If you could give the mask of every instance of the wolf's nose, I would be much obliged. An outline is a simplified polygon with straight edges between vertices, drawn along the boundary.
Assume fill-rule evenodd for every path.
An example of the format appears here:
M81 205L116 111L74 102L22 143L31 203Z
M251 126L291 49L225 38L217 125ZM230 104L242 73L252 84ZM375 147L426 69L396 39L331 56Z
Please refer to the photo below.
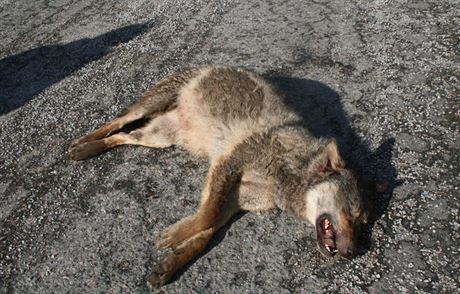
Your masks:
M356 250L350 248L348 249L347 250L342 252L341 255L343 257L349 260L356 256L357 254L356 255Z
M351 256L351 257L355 257L356 255L356 250L352 249L348 249L347 252L347 254Z
M350 248L350 249L347 250L346 258L349 259L350 259L356 256L357 254L356 250Z

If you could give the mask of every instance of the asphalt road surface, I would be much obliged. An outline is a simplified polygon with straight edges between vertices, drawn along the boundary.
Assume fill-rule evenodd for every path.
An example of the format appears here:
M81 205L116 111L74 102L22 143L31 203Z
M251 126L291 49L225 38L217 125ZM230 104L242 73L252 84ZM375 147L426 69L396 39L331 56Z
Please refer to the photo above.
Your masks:
M150 291L144 281L157 261L167 253L155 250L153 243L161 230L195 210L207 168L206 162L191 157L181 148L157 150L140 147L121 147L84 162L69 161L67 151L70 140L94 129L119 114L164 75L185 67L212 64L236 65L253 69L271 79L282 91L306 108L301 109L316 135L338 135L348 148L343 149L344 155L372 177L390 182L386 191L374 197L375 214L360 243L362 255L352 261L327 260L315 249L314 229L283 213L243 214L218 234L204 254L176 276L175 281L158 291L172 293L202 292L225 293L286 293L290 292L395 293L413 292L458 293L460 265L459 183L460 179L460 4L459 0L441 1L303 1L299 0L237 1L134 0L130 1L73 0L0 0L0 293L142 293Z

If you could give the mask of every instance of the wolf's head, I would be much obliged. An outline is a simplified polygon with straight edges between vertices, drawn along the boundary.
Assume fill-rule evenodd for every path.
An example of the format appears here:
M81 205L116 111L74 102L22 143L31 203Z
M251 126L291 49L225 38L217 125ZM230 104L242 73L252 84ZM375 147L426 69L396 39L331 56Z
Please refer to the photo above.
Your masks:
M345 167L344 163L339 153L335 140L329 140L313 159L308 168L309 178L311 179L305 194L306 200L306 217L316 228L317 242L320 252L327 257L332 257L337 253L342 256L349 259L357 255L357 242L360 226L367 221L367 211L364 207L363 200L358 188L357 178L353 172Z

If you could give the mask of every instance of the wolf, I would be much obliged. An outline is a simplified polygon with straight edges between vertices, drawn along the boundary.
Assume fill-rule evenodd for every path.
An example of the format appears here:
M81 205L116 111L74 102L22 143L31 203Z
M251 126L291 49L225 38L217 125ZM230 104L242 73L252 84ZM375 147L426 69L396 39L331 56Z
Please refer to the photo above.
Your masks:
M113 147L129 144L158 148L180 145L193 154L208 159L210 166L197 212L166 228L156 243L157 249L174 248L173 252L165 257L148 278L148 283L155 288L170 282L175 273L203 251L214 234L240 211L265 211L277 208L287 212L315 227L318 250L327 257L338 255L350 259L357 255L357 241L360 227L367 221L368 211L358 184L358 175L346 165L334 138L318 138L313 136L302 122L302 118L285 105L273 85L259 75L246 69L223 66L208 66L184 70L166 77L150 90L123 115L107 123L95 131L72 142L69 151L72 160L82 160L96 155ZM147 120L146 124L129 132L120 131L124 126L139 120Z

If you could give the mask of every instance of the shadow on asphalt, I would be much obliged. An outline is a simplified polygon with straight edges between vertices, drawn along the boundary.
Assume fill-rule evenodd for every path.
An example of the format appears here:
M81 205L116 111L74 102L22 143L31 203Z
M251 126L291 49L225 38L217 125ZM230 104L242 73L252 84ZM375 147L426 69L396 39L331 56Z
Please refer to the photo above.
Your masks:
M363 254L370 250L372 242L372 230L376 222L386 211L393 194L393 189L401 184L397 180L397 171L391 161L393 148L395 141L394 137L387 139L374 151L364 142L360 138L353 129L347 115L343 109L339 95L329 87L317 81L273 75L265 76L278 89L286 104L303 118L304 123L314 136L321 137L333 137L337 140L342 157L346 160L348 166L357 172L360 178L361 189L370 213L368 224L361 228L361 233L358 251Z
M85 65L102 57L111 51L112 48L120 44L125 43L148 30L151 25L147 23L126 26L106 33L91 39L83 39L61 45L54 45L39 47L28 51L4 58L0 60L0 116L22 106L32 99L38 94L47 88L63 79Z

